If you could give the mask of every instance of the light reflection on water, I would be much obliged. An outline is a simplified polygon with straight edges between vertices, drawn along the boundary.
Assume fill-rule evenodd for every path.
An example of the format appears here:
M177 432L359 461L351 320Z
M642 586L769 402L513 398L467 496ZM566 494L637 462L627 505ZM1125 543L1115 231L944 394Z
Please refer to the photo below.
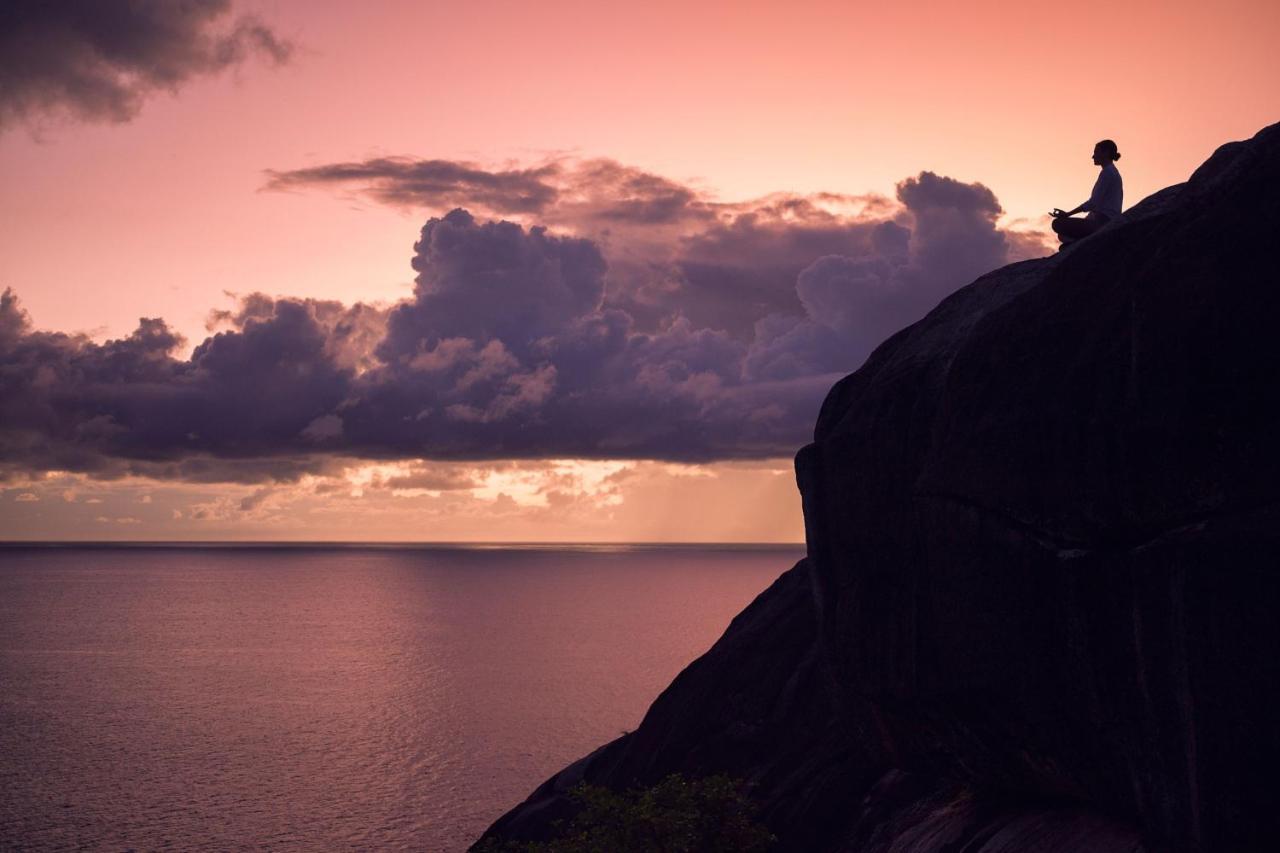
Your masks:
M799 548L637 547L225 547L0 549L0 847L122 849L353 848L462 850L493 820L561 766L637 724L651 701L682 667L712 644L735 614L801 555Z

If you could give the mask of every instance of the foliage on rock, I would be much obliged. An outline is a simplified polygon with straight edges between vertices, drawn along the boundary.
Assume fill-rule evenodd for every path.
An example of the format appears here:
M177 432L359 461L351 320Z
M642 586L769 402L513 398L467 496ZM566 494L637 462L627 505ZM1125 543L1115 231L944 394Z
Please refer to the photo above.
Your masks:
M581 809L563 829L562 837L548 842L500 842L491 838L473 849L479 853L680 853L762 853L770 848L775 838L753 818L754 807L745 794L744 785L723 774L690 780L679 774L671 774L652 787L632 789L622 793L582 782L570 791L570 796Z

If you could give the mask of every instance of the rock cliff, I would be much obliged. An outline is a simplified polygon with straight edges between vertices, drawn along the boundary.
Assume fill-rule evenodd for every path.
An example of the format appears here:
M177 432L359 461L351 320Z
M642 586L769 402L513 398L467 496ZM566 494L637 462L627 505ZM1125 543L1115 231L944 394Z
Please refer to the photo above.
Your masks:
M539 838L571 807L563 792L582 779L616 788L653 783L671 771L746 777L781 850L1002 853L1048 851L1256 851L1277 849L1280 733L1274 719L1280 703L1280 322L1280 124L1220 149L1187 180L1147 199L1107 229L1053 257L1014 264L981 277L879 347L862 368L834 386L796 466L806 520L808 555L736 617L720 640L661 693L636 731L607 744L551 778L489 830L491 837Z

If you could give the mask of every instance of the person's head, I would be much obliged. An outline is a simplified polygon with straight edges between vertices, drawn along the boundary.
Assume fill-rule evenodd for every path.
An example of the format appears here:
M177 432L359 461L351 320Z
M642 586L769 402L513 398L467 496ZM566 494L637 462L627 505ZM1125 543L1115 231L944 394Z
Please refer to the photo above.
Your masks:
M1093 161L1096 165L1101 166L1120 159L1120 154L1116 144L1113 140L1105 139L1095 145L1093 153Z

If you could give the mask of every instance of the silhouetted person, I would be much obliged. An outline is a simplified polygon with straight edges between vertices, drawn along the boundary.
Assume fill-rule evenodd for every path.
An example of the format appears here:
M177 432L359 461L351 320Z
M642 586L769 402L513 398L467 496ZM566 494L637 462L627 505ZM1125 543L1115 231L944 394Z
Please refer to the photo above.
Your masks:
M1053 217L1052 228L1058 235L1063 246L1090 235L1121 214L1123 194L1122 178L1114 163L1121 156L1114 141L1106 138L1095 145L1092 157L1094 164L1100 166L1101 170L1089 199L1070 212L1055 208L1051 213ZM1078 212L1086 212L1087 216L1082 219L1071 218Z

